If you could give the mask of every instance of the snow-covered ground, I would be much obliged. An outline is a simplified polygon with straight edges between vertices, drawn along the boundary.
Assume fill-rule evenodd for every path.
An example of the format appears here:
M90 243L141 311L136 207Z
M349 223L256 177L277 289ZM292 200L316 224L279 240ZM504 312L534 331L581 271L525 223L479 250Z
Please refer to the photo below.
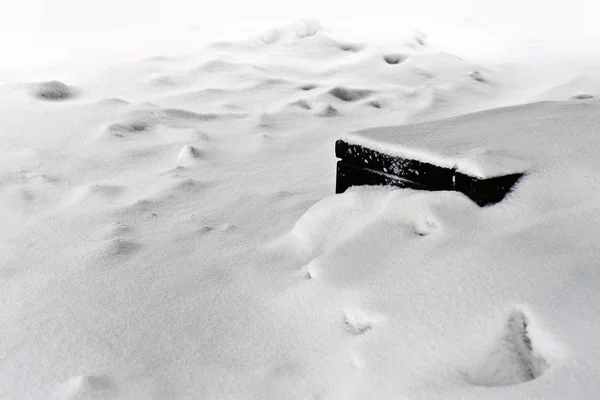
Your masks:
M26 72L4 71L0 78L0 399L595 399L600 391L600 322L600 240L600 138L600 60L590 37L518 40L517 33L498 39L498 29L468 23L453 35L412 31L380 41L338 34L309 21L290 24L244 40L206 41L199 32L185 33L174 47L164 45L158 55L130 61L98 61L93 50L86 49L56 67ZM485 134L485 149L508 151L529 169L512 194L495 206L479 208L461 193L359 188L334 196L335 171L334 142L338 137L360 129L421 122L405 132L411 146L436 145L443 129L465 148Z

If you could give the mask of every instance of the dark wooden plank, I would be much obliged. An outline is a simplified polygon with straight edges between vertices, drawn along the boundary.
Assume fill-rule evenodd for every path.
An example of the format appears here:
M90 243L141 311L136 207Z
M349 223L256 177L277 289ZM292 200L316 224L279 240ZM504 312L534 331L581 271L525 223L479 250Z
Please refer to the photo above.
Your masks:
M360 168L346 163L343 161L338 161L337 166L336 193L344 193L349 187L356 186L363 186L367 185L374 186L393 186L401 188L409 188L423 190L431 190L423 185L388 174L364 168Z
M455 190L465 194L480 206L497 203L504 199L507 194L511 191L513 187L520 179L525 174L513 174L484 179L473 177L457 172L455 180Z
M385 154L372 149L338 140L335 149L337 158L341 158L337 165L336 193L342 193L351 186L372 185L388 185L403 188L409 188L434 191L441 190L454 190L465 194L480 206L494 204L502 200L511 190L514 185L524 174L518 173L484 179L467 175L452 169L422 162Z
M336 141L336 156L345 161L346 164L367 168L371 170L380 171L404 179L440 190L452 190L454 170L418 161L385 154L362 146L350 144L342 140Z

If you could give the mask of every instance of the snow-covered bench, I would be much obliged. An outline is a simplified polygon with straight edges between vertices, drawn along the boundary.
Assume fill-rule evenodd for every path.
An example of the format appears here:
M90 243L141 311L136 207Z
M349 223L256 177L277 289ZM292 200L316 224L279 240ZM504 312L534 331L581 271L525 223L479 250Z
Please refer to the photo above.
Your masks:
M481 207L501 201L525 172L525 164L520 160L512 157L500 150L487 147L478 147L474 148L463 140L441 134L430 135L421 129L428 124L420 124L421 128L414 129L419 125L377 128L350 133L336 142L335 151L338 158L337 171L336 193L342 193L352 186L369 185L390 185L398 187L425 190L454 190L465 194Z

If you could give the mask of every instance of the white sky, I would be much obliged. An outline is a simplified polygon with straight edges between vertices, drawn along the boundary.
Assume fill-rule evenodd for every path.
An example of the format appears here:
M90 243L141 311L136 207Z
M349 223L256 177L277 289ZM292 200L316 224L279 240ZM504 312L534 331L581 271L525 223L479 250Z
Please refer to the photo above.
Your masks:
M271 0L217 0L211 1L195 0L1 0L0 5L0 27L1 31L38 32L74 32L136 27L155 24L185 23L192 22L202 25L206 24L232 28L281 22L307 17L329 22L359 23L365 20L369 22L382 18L388 21L396 19L400 21L410 18L429 18L433 19L452 18L479 18L523 25L552 27L558 25L593 28L600 10L597 0L419 0L405 1L373 0L313 0L293 1Z
M427 32L432 28L443 32L444 26L467 19L479 23L495 25L503 31L529 31L543 35L549 32L562 37L600 30L597 19L600 14L600 0L411 0L298 0L292 1L274 0L18 0L0 0L0 49L4 57L4 66L35 63L43 59L60 59L76 42L96 45L106 37L112 47L131 48L126 39L114 41L114 32L123 37L137 32L153 30L148 42L197 26L201 32L219 31L230 35L250 32L255 33L302 18L318 19L325 27L341 32L391 34L413 28L419 28Z

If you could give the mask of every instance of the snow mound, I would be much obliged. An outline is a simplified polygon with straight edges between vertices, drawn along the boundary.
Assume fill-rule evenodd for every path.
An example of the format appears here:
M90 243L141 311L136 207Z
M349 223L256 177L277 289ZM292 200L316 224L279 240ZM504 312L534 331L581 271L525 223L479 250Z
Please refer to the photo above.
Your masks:
M306 98L300 99L290 103L290 106L299 108L303 110L311 111L315 116L325 117L329 117L334 116L338 114L338 109L326 101L319 97L314 98Z
M381 152L448 168L455 168L460 172L482 178L486 178L515 173L522 173L535 169L553 166L555 159L581 145L594 127L592 119L598 105L566 102L536 103L524 106L507 108L418 124L377 128L351 133L344 136L348 142L368 147ZM582 140L570 143L565 132L566 126L543 122L548 118L568 120L572 127L577 127L575 135ZM533 150L538 148L547 148L546 153ZM556 146L547 147L548 141Z
M322 30L322 26L318 21L314 20L302 20L294 23L294 30L297 36L301 38L317 35L315 34Z
M343 320L346 329L351 333L357 335L361 335L367 332L373 328L379 321L380 317L372 315L361 310L353 309L345 310L343 314L344 319Z
M323 117L329 117L334 116L338 114L338 110L333 106L329 104L320 103L316 108L315 106L314 113L315 115Z
M327 253L336 248L370 225L375 223L388 212L387 218L405 229L406 233L421 236L429 235L439 228L441 224L432 209L423 199L432 196L428 193L416 192L409 190L395 190L371 188L354 188L343 195L328 197L316 204L298 220L287 237L293 240L296 244L299 254L303 254L305 258L310 258ZM405 210L397 209L399 202L403 202Z
M267 31L260 35L258 39L267 44L271 44L279 42L287 42L314 36L323 30L321 24L315 20L301 20L295 22L290 25L278 28L274 28Z
M548 359L540 352L536 340L540 334L536 332L529 319L520 311L514 311L507 319L504 333L489 350L486 358L481 361L476 370L469 375L470 383L481 386L504 386L527 382L539 378L550 367Z
M69 86L62 82L54 80L56 81L51 81L43 82L36 84L33 89L33 94L38 98L43 100L52 101L57 101L66 100L71 98L75 96L75 90L73 87Z
M487 83L489 82L488 77L487 79L485 75L480 72L476 70L469 74L469 75L472 79L478 82L483 83Z
M160 121L156 111L152 109L142 108L128 112L124 115L121 121L112 123L105 128L111 136L120 137L134 136L140 134L150 132Z
M114 237L107 240L102 246L100 252L100 257L119 258L128 257L137 250L140 246L140 244L134 241L130 240L126 238L118 237Z
M189 145L185 145L180 151L177 157L176 161L176 165L180 167L191 167L197 165L198 162L202 155L201 151L197 148Z

